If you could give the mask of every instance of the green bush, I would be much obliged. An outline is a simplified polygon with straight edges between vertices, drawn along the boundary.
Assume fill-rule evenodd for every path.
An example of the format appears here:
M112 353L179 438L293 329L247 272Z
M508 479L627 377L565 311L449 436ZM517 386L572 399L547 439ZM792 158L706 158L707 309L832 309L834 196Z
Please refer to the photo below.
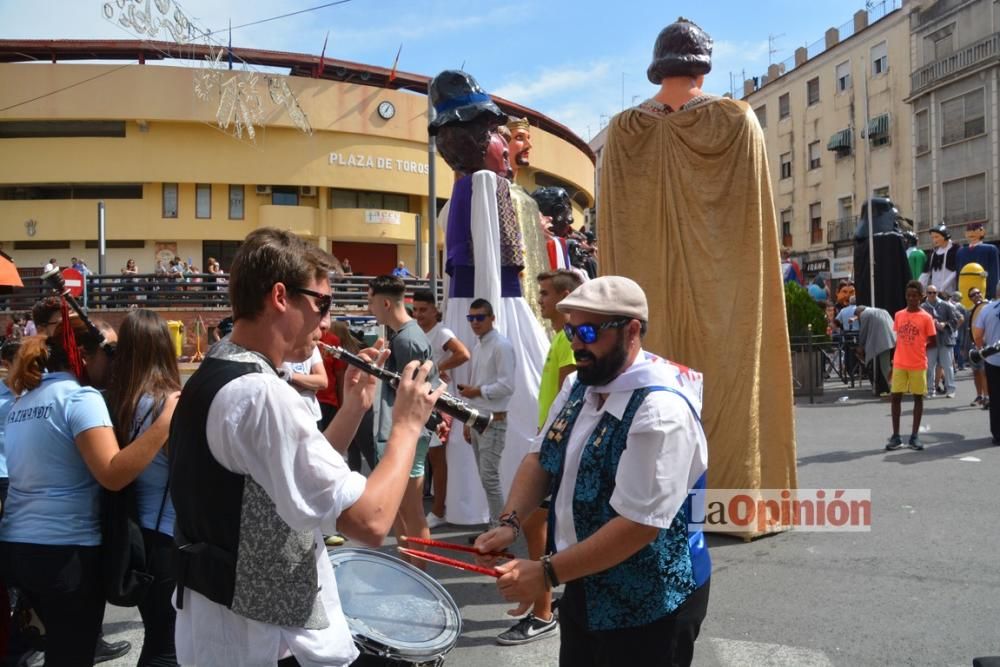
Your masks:
M785 284L784 290L786 311L789 335L793 340L793 346L799 336L803 338L809 334L808 325L812 323L812 332L814 336L822 336L821 342L826 340L827 322L825 313L822 307L809 295L808 291L796 282L792 281Z

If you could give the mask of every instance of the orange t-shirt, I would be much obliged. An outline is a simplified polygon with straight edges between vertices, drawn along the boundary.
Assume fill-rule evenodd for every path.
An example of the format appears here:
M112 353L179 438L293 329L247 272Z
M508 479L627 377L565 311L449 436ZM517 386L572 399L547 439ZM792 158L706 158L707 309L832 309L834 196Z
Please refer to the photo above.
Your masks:
M916 312L911 312L903 308L895 314L893 328L896 334L897 339L893 362L894 367L906 370L926 370L928 366L926 348L928 338L936 335L936 328L932 317L925 311L921 309Z

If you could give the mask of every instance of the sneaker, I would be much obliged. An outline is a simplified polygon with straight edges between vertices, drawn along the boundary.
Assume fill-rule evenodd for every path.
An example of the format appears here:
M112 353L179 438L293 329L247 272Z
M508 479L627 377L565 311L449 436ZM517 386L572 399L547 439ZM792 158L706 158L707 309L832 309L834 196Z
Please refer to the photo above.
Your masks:
M970 407L974 407L978 405L981 405L983 400L981 396L976 396L974 400L970 403Z
M892 451L900 449L903 445L901 439L899 435L894 435L890 437L888 442L885 448L888 451Z
M94 664L112 660L123 656L129 652L131 648L130 642L126 641L121 641L112 643L106 642L103 637L98 639L94 660Z
M924 448L917 435L911 435L908 442L907 446L911 449L919 451L923 450Z
M435 514L432 511L427 513L426 518L426 522L429 528L432 529L445 525L449 522L443 517L440 517Z
M496 641L502 645L519 645L558 635L558 623L554 615L549 621L543 621L530 613L517 622L513 627L497 636Z
M990 407L990 401L988 397L984 397L981 404L981 408L984 410L988 410Z
M957 393L953 391L946 394L947 399L948 398L951 399L955 398L956 394Z

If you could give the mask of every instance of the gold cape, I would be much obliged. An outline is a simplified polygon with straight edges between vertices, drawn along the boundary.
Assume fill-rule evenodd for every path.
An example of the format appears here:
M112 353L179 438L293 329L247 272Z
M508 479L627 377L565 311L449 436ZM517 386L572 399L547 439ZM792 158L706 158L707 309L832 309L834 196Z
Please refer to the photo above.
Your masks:
M549 262L546 241L540 222L541 216L537 203L523 187L511 181L510 193L513 206L521 230L524 254L524 267L520 275L522 294L532 312L542 327L549 341L554 335L550 322L543 316L538 301L538 287L537 276L541 273L549 270Z
M797 484L791 363L780 266L778 236L763 134L749 105L722 97L673 113L659 116L637 108L627 110L612 119L604 152L598 204L600 273L631 277L645 289L651 317L643 348L704 373L705 384L703 419L709 446L708 489L795 489Z

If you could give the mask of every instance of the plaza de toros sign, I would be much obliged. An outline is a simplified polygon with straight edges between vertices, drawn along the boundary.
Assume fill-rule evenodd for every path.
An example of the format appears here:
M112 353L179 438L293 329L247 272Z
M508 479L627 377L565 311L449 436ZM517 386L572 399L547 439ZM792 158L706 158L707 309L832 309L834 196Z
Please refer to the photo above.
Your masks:
M389 157L368 155L361 153L352 153L330 152L328 161L331 166L347 167L367 169L375 169L424 175L428 173L428 164L409 160L397 159Z

